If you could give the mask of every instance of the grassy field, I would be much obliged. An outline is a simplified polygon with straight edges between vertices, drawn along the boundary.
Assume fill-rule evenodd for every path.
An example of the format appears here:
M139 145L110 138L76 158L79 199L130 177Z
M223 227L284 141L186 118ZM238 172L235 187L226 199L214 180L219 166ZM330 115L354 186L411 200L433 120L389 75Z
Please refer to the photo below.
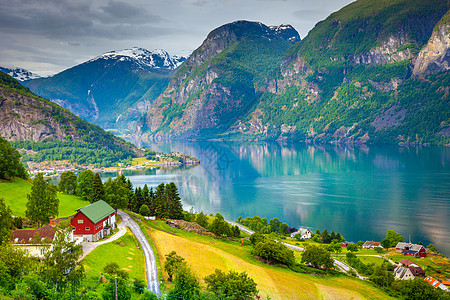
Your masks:
M10 207L12 211L13 215L25 217L26 204L28 200L26 195L31 193L31 183L25 180L21 179L14 179L12 182L0 180L0 197L4 198L6 205ZM77 196L60 193L58 193L58 197L60 201L59 206L59 213L58 217L66 217L75 214L76 210L81 207L88 205L90 203Z
M325 276L318 276L296 273L286 268L266 265L252 257L250 253L251 246L240 246L240 242L234 242L226 239L222 240L187 232L169 227L162 221L150 221L146 228L147 233L154 243L159 254L160 264L163 265L164 256L173 250L184 257L195 273L201 278L214 272L216 268L223 270L234 270L240 272L244 271L257 282L260 295L265 299L267 295L272 299L390 299L387 295L367 282L342 275L337 277ZM167 275L163 270L164 278L167 279Z
M114 262L118 264L120 269L129 272L129 278L134 279L134 278L146 281L145 270L146 272L145 263L145 259L141 249L136 246L138 243L136 239L127 228L127 234L115 241L101 245L96 248L87 256L83 260L87 276L93 278L99 278L100 274L103 273L103 268L109 263Z

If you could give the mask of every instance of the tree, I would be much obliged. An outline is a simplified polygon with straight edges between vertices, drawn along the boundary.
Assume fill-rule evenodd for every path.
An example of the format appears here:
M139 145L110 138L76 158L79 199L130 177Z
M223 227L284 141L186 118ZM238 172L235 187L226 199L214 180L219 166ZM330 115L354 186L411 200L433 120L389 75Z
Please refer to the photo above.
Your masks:
M119 265L115 262L109 262L103 269L104 273L109 274L111 276L112 276L117 273L117 272L119 269Z
M181 265L177 271L175 275L174 284L173 288L170 290L168 296L171 298L196 299L199 297L201 289L199 280L187 265Z
M154 205L155 215L159 218L164 219L162 218L167 218L166 200L165 197L165 185L166 184L162 183L156 188L155 196L154 197Z
M20 161L20 155L18 151L13 147L4 139L0 135L0 179L5 179L9 180L15 177L26 179L28 176L26 171L24 167Z
M94 173L90 170L85 170L78 175L77 181L76 194L86 200L89 200L89 198L92 194L92 190L94 177Z
M60 180L58 184L59 188L61 191L69 194L73 194L76 192L77 182L77 177L75 173L71 171L66 171L60 174Z
M11 210L9 206L7 207L3 198L0 198L0 246L4 243L9 241L11 234L12 214Z
M395 247L396 246L398 242L403 242L403 236L400 234L391 229L388 229L386 235L385 241L384 244L387 245L389 241L389 245L388 247L382 246L385 248ZM384 241L383 239L382 243Z
M248 276L245 272L239 273L234 271L230 271L226 274L217 268L214 273L209 275L204 278L208 290L212 292L216 295L218 299L222 299L222 297L226 297L226 299L236 299L247 300L254 299L258 292L257 285L252 278L248 277Z
M387 269L384 265L379 265L375 267L373 272L369 279L377 285L381 287L389 287L394 281L393 273Z
M49 219L52 218L57 217L58 213L59 205L59 200L57 197L56 186L43 179L43 173L39 173L33 181L31 189L31 194L27 194L28 201L26 205L26 215L30 220L39 224L44 224L49 223Z
M426 248L433 252L439 253L438 252L438 250L431 242Z
M217 235L218 236L229 236L231 235L231 231L230 226L224 219L222 215L220 213L216 213L215 218L212 223L211 226L210 231Z
M150 210L146 204L142 204L142 205L139 210L139 214L141 214L143 216L149 216L150 214Z
M416 278L412 280L399 280L393 283L392 286L401 293L404 298L407 299L417 300L450 299L448 293L438 288L436 289L434 288L421 278Z
M359 249L357 245L355 244L347 244L347 250L350 252L357 252Z
M330 254L325 248L313 245L309 245L306 249L302 255L302 263L308 263L312 264L315 268L323 268L327 270L332 268L333 266L333 261L330 255Z
M129 192L128 188L127 183L122 180L120 176L112 180L110 177L104 184L105 198L104 200L115 209L127 208L129 199Z
M289 249L284 245L280 243L271 240L267 240L256 244L253 253L254 255L265 259L266 263L284 264L288 266L291 266L295 264L295 259L293 251Z
M172 279L172 278L175 273L181 266L185 266L186 264L187 263L183 260L185 259L179 255L174 251L170 252L170 253L165 255L165 260L164 267L169 276L168 279L171 283Z
M329 244L331 241L331 237L329 233L328 235L328 231L326 228L322 231L321 235L322 241L322 243Z
M56 233L52 244L53 248L45 253L44 260L44 269L43 271L44 277L48 283L55 286L58 290L63 291L68 286L79 287L84 274L84 269L80 259L83 253L82 245L76 245L75 242L70 241L70 237L72 230L70 223L63 221L56 228Z
M127 300L131 299L131 290L127 282L127 281L122 278L118 277L117 280L117 289L118 295L117 299L123 300ZM115 294L116 290L115 283L115 279L111 278L110 278L103 291L102 296L103 300L115 300L116 298Z
M266 237L266 236L259 232L254 232L250 237L250 242L254 245L259 244L257 243L265 242L267 238Z
M166 185L166 190L167 196L166 198L168 202L167 206L168 208L168 217L170 218L179 220L183 218L183 210L180 196L179 195L178 190L176 186L173 182L170 183Z
M104 189L102 181L100 177L99 173L95 173L92 184L92 190L90 198L90 202L93 203L97 201L105 199L104 198Z
M205 216L202 210L196 217L196 218L195 222L204 228L208 228L208 219L206 215Z

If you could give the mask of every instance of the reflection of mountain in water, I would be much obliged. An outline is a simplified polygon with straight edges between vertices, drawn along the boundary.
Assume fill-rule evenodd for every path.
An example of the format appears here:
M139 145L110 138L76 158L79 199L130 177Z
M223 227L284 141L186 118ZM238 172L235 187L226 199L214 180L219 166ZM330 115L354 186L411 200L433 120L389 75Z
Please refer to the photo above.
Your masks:
M152 144L150 148L164 152L179 151L199 158L201 162L199 166L188 169L178 169L169 171L157 170L152 173L132 177L132 181L141 183L151 181L156 185L162 181L174 181L179 186L186 210L193 206L196 211L211 213L220 212L228 219L257 215L270 218L278 217L292 226L304 226L316 230L326 228L340 232L349 240L370 239L381 240L390 227L406 236L411 235L413 241L427 243L431 241L449 255L450 245L447 238L450 232L450 148L401 148L392 146L380 147L356 147L337 145L321 145L231 142L172 142L161 144Z

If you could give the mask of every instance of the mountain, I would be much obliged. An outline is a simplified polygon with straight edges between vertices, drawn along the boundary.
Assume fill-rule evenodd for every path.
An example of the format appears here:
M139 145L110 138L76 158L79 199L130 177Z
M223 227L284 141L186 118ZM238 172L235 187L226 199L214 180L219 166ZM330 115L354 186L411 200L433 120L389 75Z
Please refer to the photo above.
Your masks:
M21 68L16 68L12 69L10 68L0 67L0 71L7 74L11 76L15 79L19 81L23 81L40 78L42 77L29 71L25 69Z
M56 103L68 109L77 115L106 129L118 129L124 131L146 111L155 98L165 89L173 74L173 70L179 66L186 58L171 56L163 50L150 51L142 48L133 48L124 50L108 52L86 62L64 71L51 77L31 80L23 82L31 91Z
M293 42L300 39L299 35L291 26L287 25L271 28L261 23L245 21L237 21L222 26L212 31L207 37L199 48L195 50L183 65L179 68L166 89L153 103L145 116L145 120L138 129L138 133L142 132L145 137L149 136L154 138L162 135L179 138L203 138L216 135L226 130L239 119L248 114L266 88L267 78L275 73L283 55Z
M10 76L0 72L0 135L5 139L11 142L17 147L35 151L41 150L47 150L54 159L66 159L84 164L97 163L107 165L139 154L139 150L132 145L95 125L88 122L76 116L72 113L54 103L35 95ZM41 161L45 155L45 151L38 153L36 159ZM84 160L80 162L82 156Z
M449 7L446 1L434 0L358 0L348 5L317 24L305 38L292 45L288 36L277 31L284 26L270 28L258 23L241 21L225 25L211 32L203 43L177 72L162 95L153 103L137 130L144 138L168 138L201 139L214 138L237 139L259 139L348 143L433 144L450 144L450 58Z

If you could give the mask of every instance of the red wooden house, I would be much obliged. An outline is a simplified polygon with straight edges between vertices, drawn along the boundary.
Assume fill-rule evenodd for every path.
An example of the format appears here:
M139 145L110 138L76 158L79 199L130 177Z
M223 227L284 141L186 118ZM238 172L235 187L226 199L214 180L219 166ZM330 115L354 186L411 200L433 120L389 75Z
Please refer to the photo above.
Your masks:
M403 254L415 257L426 257L426 248L421 245L414 244L410 243L400 242L395 247L397 252L399 253L403 253Z
M116 212L111 206L102 200L96 202L77 210L78 211L71 221L71 225L75 228L74 232L74 236L82 236L84 240L94 242L102 238L106 235L109 235L114 228L115 224L115 218Z

